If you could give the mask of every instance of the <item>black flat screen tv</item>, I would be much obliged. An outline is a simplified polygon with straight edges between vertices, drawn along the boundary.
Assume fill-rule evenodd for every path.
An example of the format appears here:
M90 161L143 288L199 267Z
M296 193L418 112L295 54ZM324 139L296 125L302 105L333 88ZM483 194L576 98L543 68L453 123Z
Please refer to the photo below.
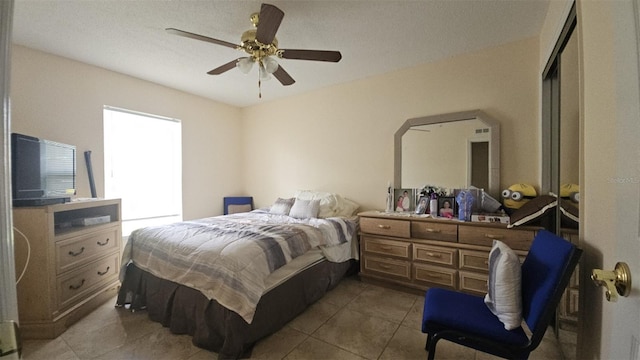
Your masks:
M13 199L13 206L38 206L68 202L76 192L76 146L65 144L16 133L11 133L11 140L12 195Z

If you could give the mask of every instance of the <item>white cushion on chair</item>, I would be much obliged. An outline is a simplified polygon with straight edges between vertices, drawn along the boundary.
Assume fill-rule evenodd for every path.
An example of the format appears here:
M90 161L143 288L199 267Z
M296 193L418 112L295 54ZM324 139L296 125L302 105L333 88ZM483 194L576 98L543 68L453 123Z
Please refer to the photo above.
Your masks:
M521 275L521 265L518 257L513 250L501 241L494 240L492 249L489 255L489 275L488 292L484 298L484 302L491 311L503 323L506 330L512 330L517 328L521 325L522 319Z
M229 204L228 207L228 214L233 214L238 213L249 212L253 209L251 204L240 204L242 205L236 204Z

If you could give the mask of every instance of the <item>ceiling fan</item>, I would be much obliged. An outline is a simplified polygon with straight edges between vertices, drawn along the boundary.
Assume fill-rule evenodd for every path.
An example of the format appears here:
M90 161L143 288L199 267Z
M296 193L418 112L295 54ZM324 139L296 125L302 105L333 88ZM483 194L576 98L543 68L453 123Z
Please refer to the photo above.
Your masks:
M219 75L236 67L245 74L251 70L253 63L257 63L259 68L259 89L261 80L269 79L271 73L284 86L292 85L295 81L274 58L336 62L340 61L342 57L340 51L312 50L288 49L279 49L277 40L275 36L284 16L284 12L275 6L268 4L262 4L260 12L251 14L250 20L255 28L244 32L241 37L241 44L237 45L233 43L173 28L165 29L168 33L245 51L249 56L235 59L206 73L210 75Z

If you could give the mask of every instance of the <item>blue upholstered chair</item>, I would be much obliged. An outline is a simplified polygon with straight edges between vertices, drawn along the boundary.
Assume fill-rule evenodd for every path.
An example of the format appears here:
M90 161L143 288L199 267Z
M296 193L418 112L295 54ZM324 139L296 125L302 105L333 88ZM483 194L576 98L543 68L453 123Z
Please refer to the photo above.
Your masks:
M253 210L253 198L248 196L235 196L233 197L224 197L223 200L224 210L223 214L226 215L241 212L247 212Z
M500 357L512 359L527 359L529 355L540 343L553 317L557 306L581 255L582 251L569 242L547 231L538 231L526 258L521 267L522 314L528 328L529 336L522 326L512 330L505 330L504 326L485 304L483 297L437 288L432 288L427 291L425 298L422 327L422 332L427 334L426 348L429 360L434 359L437 341L443 339Z

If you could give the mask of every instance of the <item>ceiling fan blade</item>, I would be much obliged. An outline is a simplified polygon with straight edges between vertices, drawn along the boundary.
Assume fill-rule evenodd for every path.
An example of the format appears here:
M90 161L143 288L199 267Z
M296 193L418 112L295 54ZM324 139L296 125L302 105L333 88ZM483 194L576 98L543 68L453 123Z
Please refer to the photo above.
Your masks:
M272 43L284 16L284 12L273 5L267 4L262 4L259 16L259 20L256 32L256 40L263 44L267 45Z
M236 63L242 58L236 59L207 72L207 74L212 75L219 75L236 67Z
M165 29L168 33L185 37L203 41L236 49L238 45L228 42L193 33L188 32L181 30L172 28Z
M281 65L279 65L277 69L273 74L276 79L277 79L285 86L291 85L295 83L295 80L283 69Z
M341 53L338 51L309 50L286 49L282 49L282 58L288 59L309 60L320 61L335 62L339 62L342 57Z

